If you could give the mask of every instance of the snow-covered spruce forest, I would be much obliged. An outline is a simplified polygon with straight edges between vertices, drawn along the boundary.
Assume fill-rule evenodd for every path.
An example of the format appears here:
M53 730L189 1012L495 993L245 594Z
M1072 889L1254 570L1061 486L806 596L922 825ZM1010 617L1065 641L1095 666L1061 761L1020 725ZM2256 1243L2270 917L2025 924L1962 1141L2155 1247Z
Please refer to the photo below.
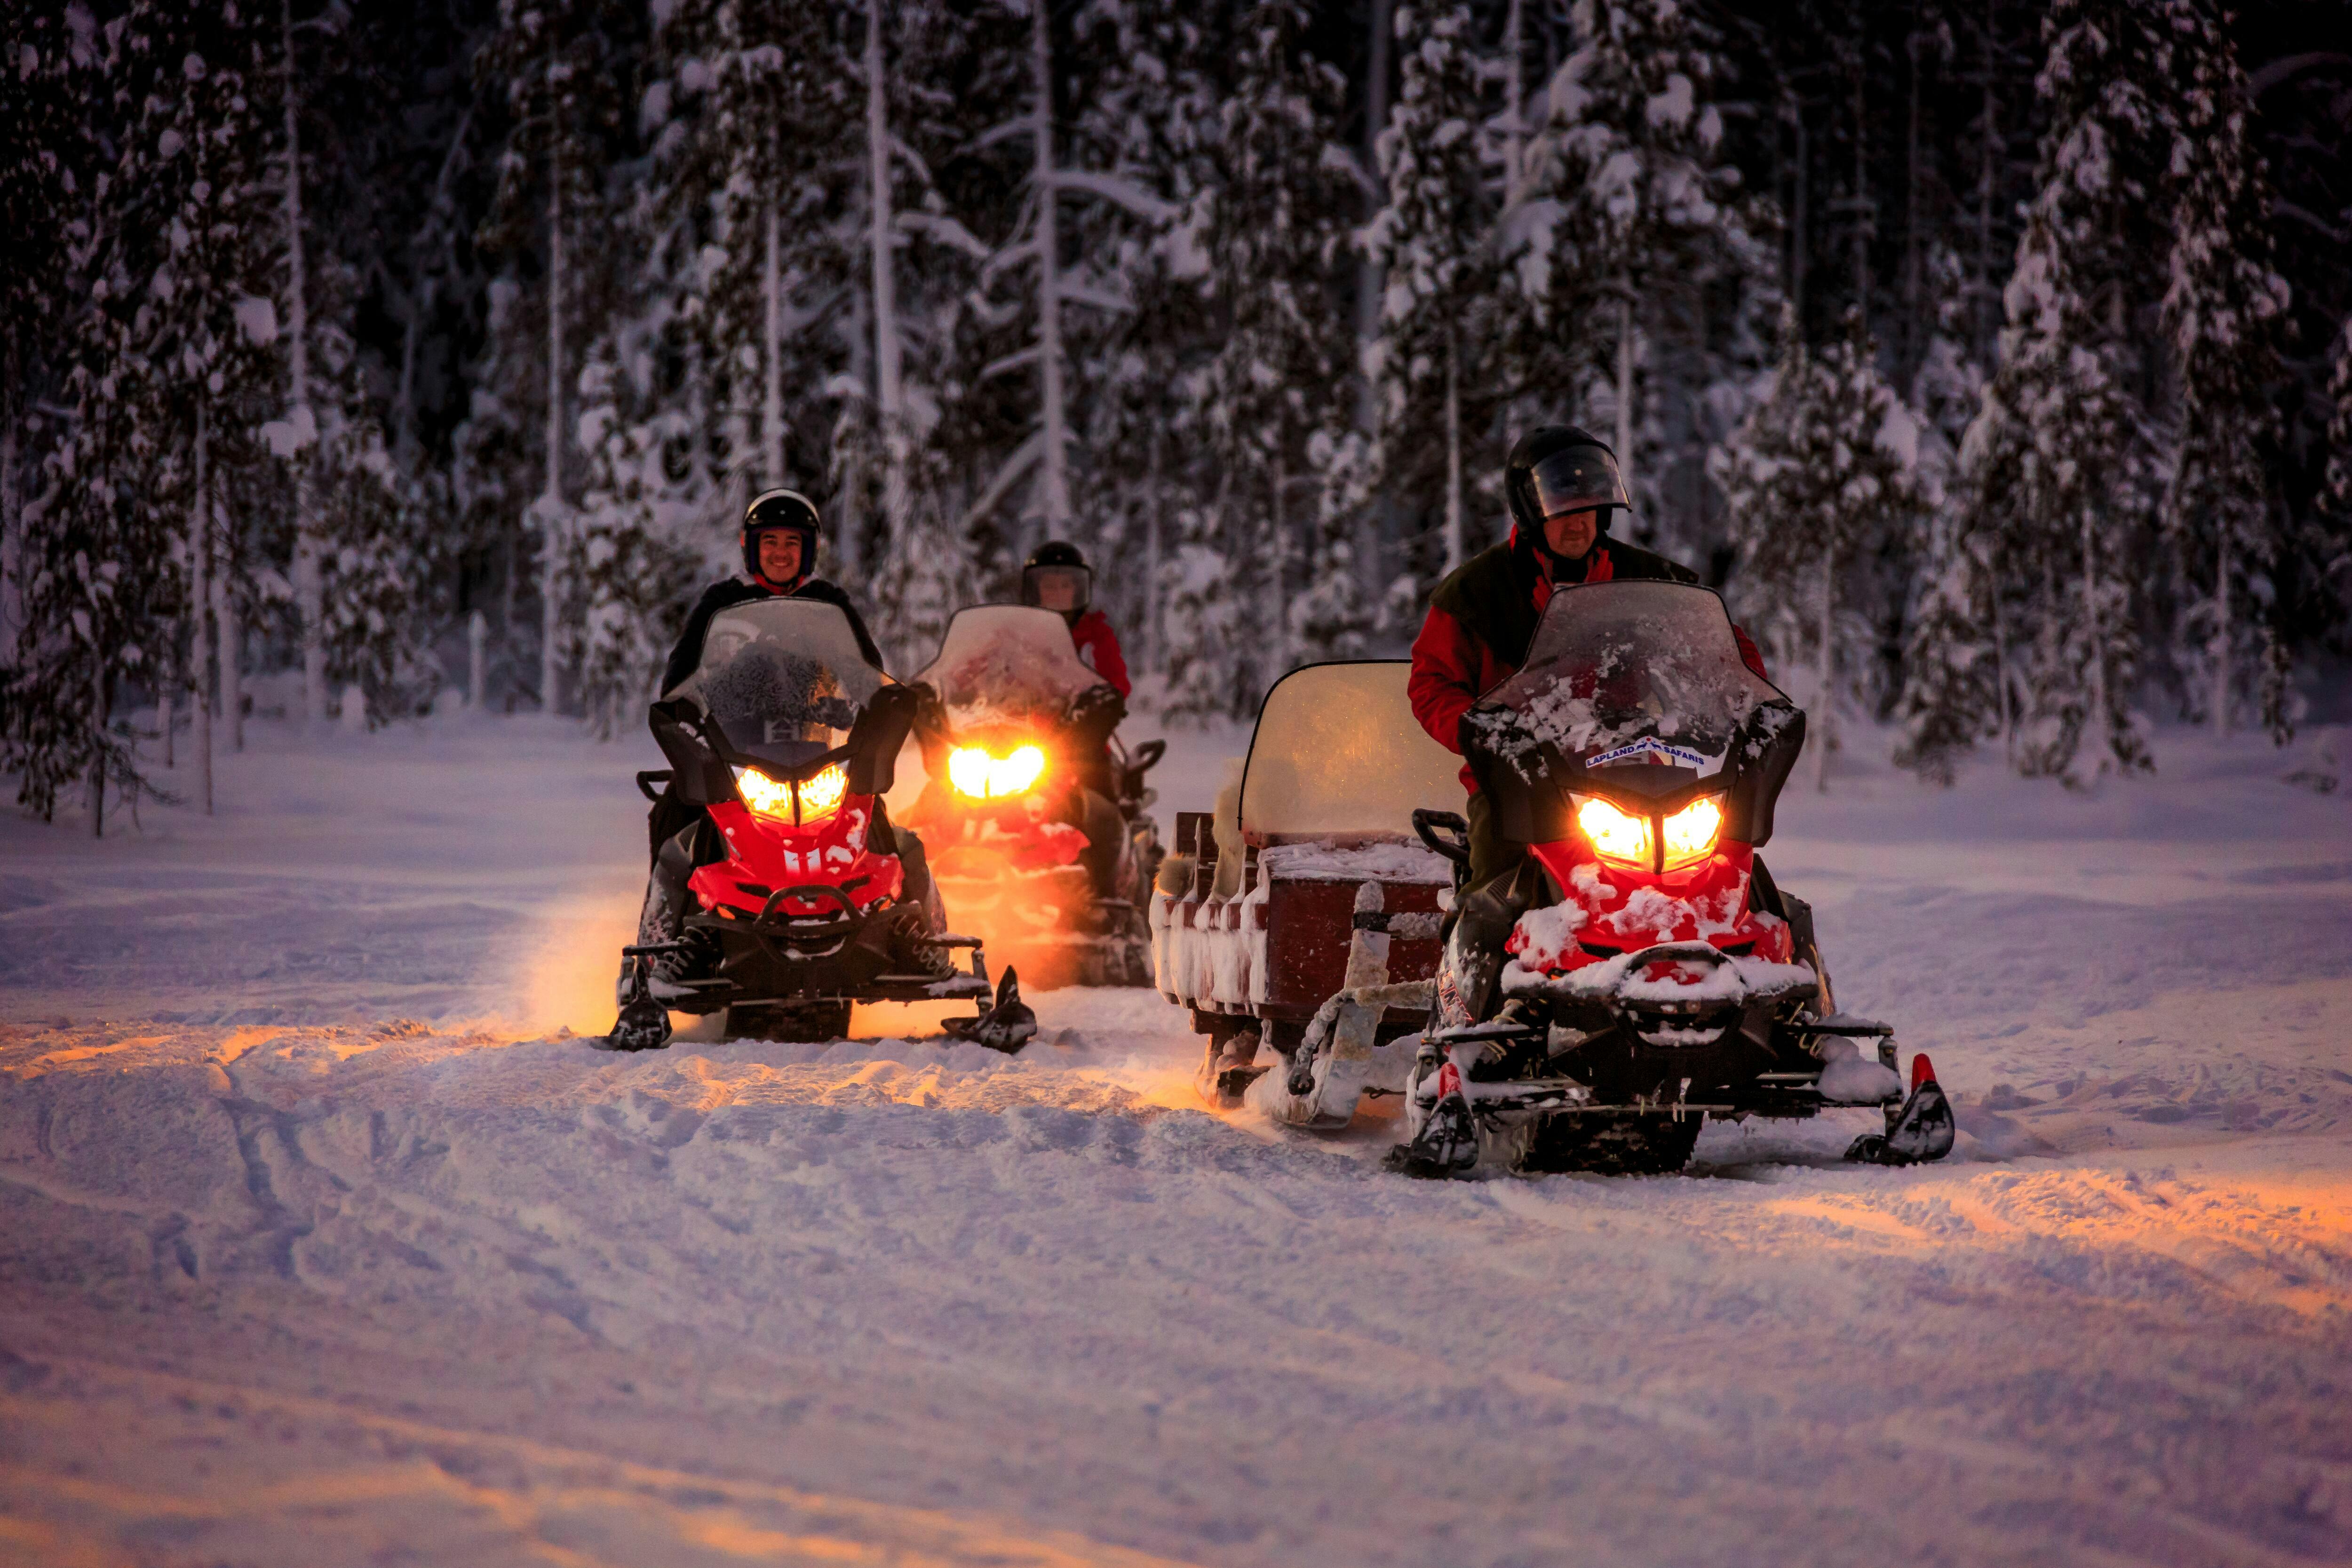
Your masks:
M1300 660L1402 648L1439 575L1502 534L1501 455L1529 424L1572 420L1615 444L1639 506L1622 531L1721 584L1786 682L1817 710L1903 726L1899 760L1932 779L1973 748L2070 780L2144 765L2154 720L2287 734L2315 669L2345 654L2352 510L2352 6L2202 0L1580 1L1197 0L453 0L411 8L289 0L16 0L4 24L5 378L0 378L0 763L39 815L201 788L251 711L371 725L461 702L631 726L695 585L729 567L745 497L785 482L827 507L830 559L901 668L921 661L956 606L1005 595L1037 541L1074 539L1170 720L1248 714L1272 678Z

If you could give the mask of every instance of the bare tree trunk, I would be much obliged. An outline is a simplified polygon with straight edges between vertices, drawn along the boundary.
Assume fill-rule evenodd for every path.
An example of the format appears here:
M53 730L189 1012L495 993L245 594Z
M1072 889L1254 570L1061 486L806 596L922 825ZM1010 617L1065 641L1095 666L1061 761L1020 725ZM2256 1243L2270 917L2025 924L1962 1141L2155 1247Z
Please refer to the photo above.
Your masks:
M239 615L231 580L234 569L234 544L224 531L221 535L219 569L213 580L214 618L218 647L218 689L223 720L227 728L231 750L240 752L244 750L244 709L241 676L242 634ZM210 510L216 531L221 520L216 506Z
M193 504L189 519L189 554L191 568L188 611L191 632L187 673L192 700L192 738L201 802L206 816L214 812L211 711L211 671L208 612L210 608L213 546L208 445L209 399L198 395Z
M2227 735L2231 729L2234 670L2232 641L2231 558L2230 530L2225 522L2215 531L2217 553L2212 649L2212 723L2216 735Z
M296 532L294 571L304 675L304 720L315 724L326 718L327 681L323 614L323 571L325 542L317 512L313 470L317 448L317 421L310 405L308 374L307 275L300 190L301 166L297 103L297 69L289 0L280 0L285 81L283 98L286 144L285 215L289 264L289 421L299 445L292 457Z
M1446 342L1446 373L1445 414L1447 450L1447 481L1444 530L1445 572L1450 574L1459 568L1465 558L1466 549L1463 498L1462 451L1457 346L1455 334L1449 327Z
M1833 542L1823 541L1817 612L1819 638L1816 703L1822 718L1820 743L1816 752L1816 786L1819 793L1828 793L1831 752L1836 747L1838 729L1834 685L1835 646L1834 625L1836 553Z
M1527 131L1525 121L1523 0L1509 0L1507 15L1504 69L1506 73L1506 104L1504 201L1507 207L1516 201L1521 186Z
M1155 424L1148 442L1150 488L1147 496L1146 526L1146 574L1144 595L1142 670L1150 674L1162 671L1161 626L1160 609L1163 514L1161 434Z
M8 336L5 370L5 384L0 384L0 668L13 663L17 633L22 625L21 580L25 510L19 483L19 426L24 400L20 348L12 331Z
M2016 762L2015 722L2011 701L2005 613L1997 584L1989 581L1990 609L1994 636L1995 670L1997 684L1997 710L2006 762L2013 768Z
M2097 541L2092 508L2081 508L2084 618L2091 642L2086 698L2090 710L2085 728L2096 742L2096 759L2091 770L2093 776L2105 769L2116 753L2108 700L2108 675L2098 588Z
M1853 223L1853 283L1855 305L1864 331L1868 331L1870 310L1869 245L1874 232L1874 212L1867 184L1867 132L1864 38L1856 37L1853 85L1854 127Z
M1809 268L1809 217L1810 166L1809 134L1803 117L1803 102L1792 96L1787 108L1793 128L1795 148L1792 211L1790 226L1790 291L1792 314L1801 341L1806 324L1806 296Z
M881 0L869 0L865 53L869 190L871 291L874 334L876 405L884 464L882 490L884 518L891 538L902 547L911 521L910 452L903 387L903 343L897 318L893 247L895 232ZM1045 0L1034 0L1039 8L1038 35L1042 47ZM1049 400L1058 384L1058 371L1048 387ZM1043 196L1047 213L1053 208L1050 190Z
M1979 356L1988 358L1997 336L2000 316L1991 282L1993 265L1993 217L1999 143L1995 74L1998 58L1996 23L1999 0L1986 0L1983 42L1982 134L1979 198L1976 273L1977 312Z
M1381 205L1377 140L1388 118L1388 89L1393 28L1393 0L1370 0L1363 164L1369 178L1363 219L1369 224ZM1356 284L1356 329L1360 368L1365 353L1380 337L1384 279L1379 261L1368 247L1360 248ZM1367 434L1376 428L1378 415L1375 394L1369 378L1358 374L1357 426Z
M1633 395L1634 372L1634 303L1630 279L1622 271L1618 279L1620 296L1619 330L1616 354L1616 459L1630 500L1635 485Z
M1274 661L1273 668L1265 672L1266 686L1291 664L1286 598L1286 572L1289 542L1286 526L1286 492L1288 478L1285 460L1277 455L1272 478L1270 535L1267 555L1270 596L1266 629Z
M1048 536L1066 539L1072 510L1067 478L1066 394L1059 309L1057 196L1053 144L1052 65L1047 0L1033 0L1033 61L1036 99L1034 121L1034 182L1037 189L1038 330L1044 436L1041 468L1044 528Z
M764 211L762 271L762 353L763 369L762 447L765 485L772 488L786 484L782 351L783 308L779 206L772 193Z
M559 710L562 564L567 541L562 489L563 346L562 163L560 121L551 137L549 209L548 349L546 472L539 509L541 537L541 610L540 710L550 714ZM551 81L554 65L551 56L549 68Z
M414 382L417 350L425 322L433 309L437 293L437 281L428 275L422 282L404 323L401 364L394 407L394 451L404 471L412 468L415 458ZM449 187L470 127L473 106L469 104L462 114L436 180L432 207L437 216L447 213Z
M1923 93L1920 80L1926 37L1915 28L1906 41L1911 69L1906 152L1906 195L1904 277L1904 356L1901 367L1901 390L1906 401L1911 395L1916 370L1924 355L1922 247L1920 243L1921 205L1920 139Z

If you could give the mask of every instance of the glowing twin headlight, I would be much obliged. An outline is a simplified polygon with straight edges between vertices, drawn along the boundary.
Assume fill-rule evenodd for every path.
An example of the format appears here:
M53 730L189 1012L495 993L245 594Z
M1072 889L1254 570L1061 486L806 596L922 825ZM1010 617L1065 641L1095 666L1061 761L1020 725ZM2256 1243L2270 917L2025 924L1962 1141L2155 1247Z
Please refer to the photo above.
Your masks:
M834 815L846 795L846 773L844 765L835 763L795 785L769 776L757 769L739 766L732 770L744 805L761 816L785 823L807 824L821 821ZM798 809L795 813L794 795L798 795Z
M1629 815L1604 799L1582 796L1576 804L1578 826L1601 858L1645 868L1675 869L1701 860L1713 852L1722 829L1722 813L1717 800L1703 797L1663 820L1664 855L1659 858L1652 817Z
M996 798L1020 795L1033 786L1043 774L1046 756L1037 745L1021 745L1005 758L996 758L982 748L957 748L950 753L948 768L950 782L956 793L977 798Z

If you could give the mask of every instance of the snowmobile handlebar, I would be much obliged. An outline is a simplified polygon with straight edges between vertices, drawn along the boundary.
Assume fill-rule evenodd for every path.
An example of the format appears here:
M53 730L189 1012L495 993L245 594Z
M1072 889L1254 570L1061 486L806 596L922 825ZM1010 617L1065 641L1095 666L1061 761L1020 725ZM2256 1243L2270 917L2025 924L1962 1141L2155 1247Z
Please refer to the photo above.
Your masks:
M1470 860L1467 821L1459 814L1417 807L1412 813L1412 821L1416 835L1425 846L1455 866L1466 868Z

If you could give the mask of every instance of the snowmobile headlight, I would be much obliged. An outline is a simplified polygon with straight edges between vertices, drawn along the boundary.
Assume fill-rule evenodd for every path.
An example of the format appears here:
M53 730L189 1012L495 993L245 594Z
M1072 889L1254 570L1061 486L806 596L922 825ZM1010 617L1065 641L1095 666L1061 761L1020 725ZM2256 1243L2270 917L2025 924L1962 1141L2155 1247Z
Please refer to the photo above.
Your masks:
M1583 797L1577 802L1576 816L1580 829L1601 858L1648 868L1654 860L1651 822L1648 817L1627 815L1607 801L1597 797Z
M791 786L754 768L737 766L732 769L739 793L745 805L757 815L787 822L793 821L793 812Z
M977 798L998 798L1023 794L1034 785L1045 771L1045 756L1040 746L1030 744L1018 747L1009 756L1001 759L978 747L956 748L949 757L950 781L957 793Z
M843 764L835 763L811 777L801 781L795 787L799 802L799 819L803 824L821 821L831 816L844 802L847 789L846 771Z
M1666 817L1663 824L1664 869L1674 869L1701 860L1712 853L1721 832L1723 815L1719 803L1714 797L1704 797Z

